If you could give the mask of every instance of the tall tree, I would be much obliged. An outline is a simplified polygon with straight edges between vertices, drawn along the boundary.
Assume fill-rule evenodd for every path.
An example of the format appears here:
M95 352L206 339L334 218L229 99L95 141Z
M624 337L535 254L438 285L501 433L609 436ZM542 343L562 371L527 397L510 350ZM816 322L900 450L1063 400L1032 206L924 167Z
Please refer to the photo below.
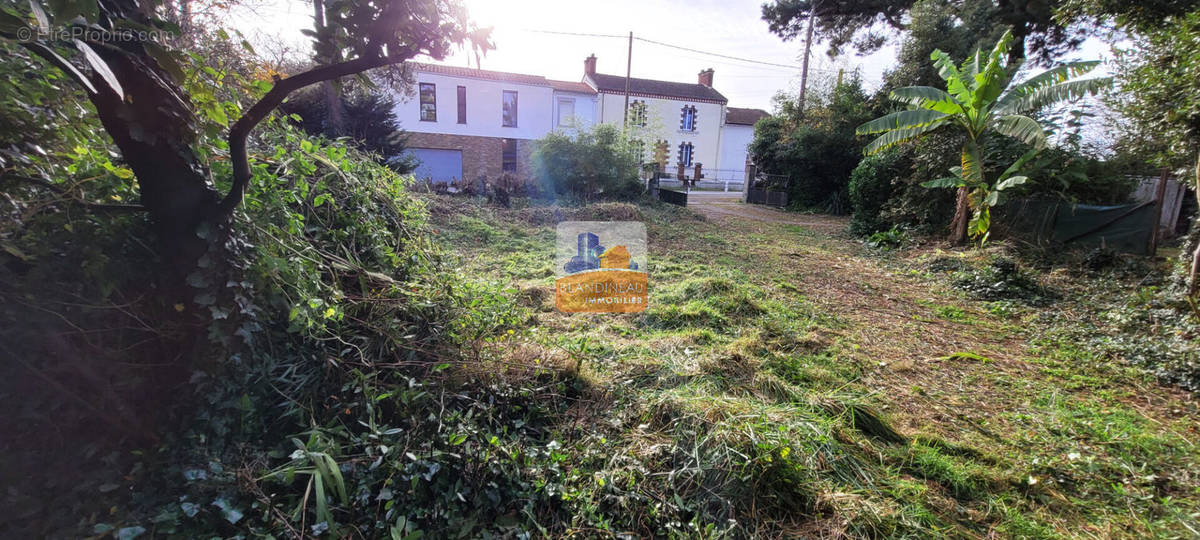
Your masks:
M1001 190L1024 182L1025 178L1016 174L1025 160L1033 157L1032 152L1019 160L993 183L984 178L981 141L991 134L1009 136L1033 146L1035 152L1045 146L1046 135L1041 126L1027 114L1065 100L1096 92L1110 83L1108 79L1069 80L1089 72L1100 63L1094 61L1070 63L1046 71L1010 88L1013 70L1008 69L1009 48L1014 37L1007 31L988 55L980 50L957 67L949 55L939 49L931 55L947 90L924 86L898 88L891 93L892 98L913 107L863 124L856 131L860 134L882 134L864 148L867 155L879 152L943 128L960 130L967 138L961 149L961 165L953 170L955 176L925 183L926 187L953 187L958 189L955 217L952 223L950 241L955 244L965 243L969 231L972 236L985 240L990 224L990 207L998 203Z
M210 183L207 164L196 147L200 136L194 103L185 89L175 54L149 30L167 28L156 0L62 0L47 6L36 0L31 0L24 16L0 10L0 37L16 42L59 69L85 88L100 120L135 175L140 191L140 202L154 222L164 254L176 270L185 273L208 248L209 242L201 238L203 228L225 229L252 176L246 141L255 127L291 93L306 86L405 61L421 54L441 59L456 45L489 46L489 29L477 29L469 23L465 7L457 0L344 0L335 12L326 13L326 33L313 36L331 61L302 73L276 80L270 89L230 126L227 139L233 171L230 190L222 196ZM38 33L29 32L30 21L36 21ZM83 27L92 31L72 34L71 29Z
M868 104L868 99L857 72L836 78L818 78L812 88L804 110L800 111L798 96L785 94L776 95L777 114L757 122L749 150L764 173L789 177L787 188L790 201L796 205L833 213L843 213L847 208L849 177L861 156L862 140L853 133L856 127L874 116Z
M897 52L897 61L895 67L885 73L881 97L885 98L891 89L906 86L925 86L938 85L943 83L931 58L932 51L941 50L956 58L965 58L981 47L989 47L999 39L1005 30L994 25L992 17L993 5L991 0L917 0L910 11L907 26Z
M875 51L885 43L889 31L902 31L908 28L907 18L917 0L775 0L762 6L763 19L769 23L770 30L788 41L803 34L808 17L815 14L816 30L819 38L829 42L831 55L838 55L848 46L864 54ZM995 24L1008 27L1013 32L1014 42L1009 51L1010 62L1025 58L1027 46L1035 59L1046 64L1064 52L1078 46L1087 36L1081 32L1071 32L1054 18L1055 10L1061 2L1053 0L995 0L989 7L990 16Z

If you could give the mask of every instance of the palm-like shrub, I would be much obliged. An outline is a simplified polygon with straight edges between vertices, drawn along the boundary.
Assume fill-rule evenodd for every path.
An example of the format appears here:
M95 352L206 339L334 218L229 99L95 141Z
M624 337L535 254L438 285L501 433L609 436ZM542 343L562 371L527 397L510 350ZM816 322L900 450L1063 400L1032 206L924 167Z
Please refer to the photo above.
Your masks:
M1093 70L1100 62L1094 61L1067 63L1046 71L1018 84L1012 84L1016 66L1009 70L1008 51L1014 36L1007 31L988 55L980 50L957 67L948 54L937 49L930 55L946 85L946 90L925 86L913 86L896 89L889 95L893 100L909 105L910 109L896 112L858 126L857 134L882 134L863 149L868 156L940 129L958 129L967 136L961 150L961 165L951 169L953 176L923 183L927 187L953 187L958 189L955 216L951 226L951 241L956 244L964 243L968 235L982 242L986 240L990 226L990 207L1001 203L1001 191L1026 182L1027 178L1018 174L1022 166L1046 145L1046 135L1041 125L1027 114L1060 102L1095 93L1111 84L1110 78L1077 79ZM991 183L984 176L980 142L992 134L1006 135L1031 145L1033 149L1019 159Z

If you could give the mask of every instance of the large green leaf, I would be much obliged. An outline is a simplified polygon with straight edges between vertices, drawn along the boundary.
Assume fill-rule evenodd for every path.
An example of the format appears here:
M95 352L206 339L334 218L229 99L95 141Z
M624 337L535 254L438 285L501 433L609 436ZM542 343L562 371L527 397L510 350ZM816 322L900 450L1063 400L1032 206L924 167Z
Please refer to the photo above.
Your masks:
M1027 116L1019 115L1008 115L996 119L995 130L1000 134L1012 137L1031 145L1036 149L1042 149L1046 144L1046 135L1040 124Z
M920 184L922 187L929 188L945 188L960 187L965 185L960 177L945 177L927 181Z
M1000 113L1019 113L1036 111L1055 104L1080 98L1086 95L1092 95L1112 86L1112 77L1098 78L1072 81L1041 88L1012 102L1003 104Z
M982 72L983 63L983 57L982 50L978 50L966 60L960 70L965 81L971 83L970 88L973 91L977 89L980 76Z
M1049 69L1014 86L1009 94L1026 95L1040 88L1062 83L1090 72L1100 65L1101 61L1079 61L1068 63Z
M961 79L961 74L949 54L939 49L935 49L931 54L930 57L943 80L956 79Z
M911 86L894 89L890 95L891 99L910 105L949 114L958 114L963 112L963 108L953 96L943 90L927 86Z
M894 130L920 127L947 117L946 113L924 109L916 109L896 112L860 125L856 130L856 134L862 135L867 134L880 133Z
M961 73L955 65L949 54L938 49L931 52L931 58L941 77L946 81L948 93L955 97L959 103L965 103L970 101L970 93L964 84Z
M972 105L973 108L980 109L987 107L997 100L1011 79L1007 70L1008 51L1013 38L1011 31L1007 31L1002 37L988 57L987 64L975 77L976 82Z
M997 192L1002 191L1026 183L1028 179L1026 176L1021 176L1012 176L998 183L994 189Z
M945 124L945 120L953 117L950 116L945 116L941 119L918 127L893 130L885 133L868 144L864 149L865 154L870 155L882 151L913 139L925 133L932 131Z

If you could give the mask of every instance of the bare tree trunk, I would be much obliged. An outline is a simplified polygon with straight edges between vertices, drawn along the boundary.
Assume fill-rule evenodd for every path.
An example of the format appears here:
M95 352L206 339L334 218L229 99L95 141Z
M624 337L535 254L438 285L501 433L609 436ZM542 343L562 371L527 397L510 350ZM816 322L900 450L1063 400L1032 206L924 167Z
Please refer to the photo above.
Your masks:
M957 192L955 213L951 225L951 232L949 238L950 243L955 246L965 245L967 241L967 230L970 217L970 211L968 201L968 187L959 187Z
M344 113L341 101L341 97L333 81L324 81L321 85L326 107L325 128L328 135L335 137L344 135L345 127ZM324 0L313 0L314 12L314 22L318 35L323 35L325 26Z
M326 81L322 83L322 89L324 94L327 110L327 123L326 128L329 135L335 137L347 135L346 128L345 116L340 94L332 81Z

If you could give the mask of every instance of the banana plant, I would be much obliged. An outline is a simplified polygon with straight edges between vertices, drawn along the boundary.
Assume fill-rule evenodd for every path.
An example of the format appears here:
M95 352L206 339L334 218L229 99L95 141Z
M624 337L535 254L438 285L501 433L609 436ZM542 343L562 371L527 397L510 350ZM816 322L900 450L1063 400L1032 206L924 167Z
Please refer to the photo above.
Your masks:
M986 243L990 235L991 216L990 209L1004 202L1003 192L1010 188L1024 184L1029 180L1026 176L1017 174L1023 166L1040 152L1040 148L1035 148L1025 153L998 177L994 186L989 186L987 181L972 185L965 179L961 165L950 168L953 176L922 182L922 186L928 188L959 188L968 190L967 203L972 212L972 216L967 228L968 235L979 242L980 247Z
M966 136L961 152L960 165L952 169L954 176L923 183L927 188L952 187L958 190L955 218L951 226L951 243L964 244L969 232L972 238L986 241L990 225L990 208L1000 203L1000 192L1030 180L1017 174L1019 168L1047 144L1047 136L1041 125L1028 114L1052 105L1095 93L1111 85L1111 78L1077 79L1098 67L1099 61L1071 62L1052 68L1013 86L1013 76L1019 65L1010 70L1008 52L1013 40L1012 32L1006 32L989 54L979 50L959 66L944 51L936 50L930 56L946 85L946 90L927 86L897 88L889 94L892 100L908 105L909 109L892 113L859 126L856 131L859 135L882 134L863 149L867 155L880 152L940 129L957 130ZM1030 145L1032 149L992 183L985 178L981 148L982 141L991 134L1010 136Z

